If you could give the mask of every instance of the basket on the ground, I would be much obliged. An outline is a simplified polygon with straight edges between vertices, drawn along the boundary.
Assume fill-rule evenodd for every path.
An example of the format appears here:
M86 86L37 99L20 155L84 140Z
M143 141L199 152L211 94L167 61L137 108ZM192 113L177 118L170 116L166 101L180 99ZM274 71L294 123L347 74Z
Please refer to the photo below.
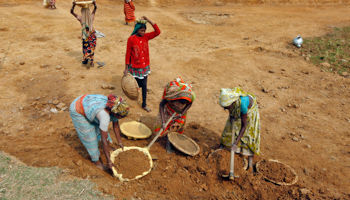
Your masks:
M200 150L200 148L196 142L194 141L189 137L183 134L180 134L176 132L172 132L168 134L168 136L169 140L174 147L180 151L188 155L194 156L198 154Z
M142 123L134 121L130 121L132 122L125 122L120 125L120 129L123 134L129 139L143 139L147 138L151 136L152 132L147 126Z
M124 151L133 150L131 149L136 149L142 152L147 156L148 156L149 160L149 170L144 172L141 174L136 176L135 178L131 179L123 178L123 175L119 173L118 172L115 167L112 168L113 174L116 177L122 182L125 181L130 181L138 179L148 174L151 170L153 166L153 163L152 158L149 152L146 148L136 147L130 146L132 147L124 147ZM111 162L115 163L115 158L122 152L123 152L122 148L121 148L112 152L110 155Z
M74 1L76 4L77 5L84 8L88 8L91 4L92 6L93 1L89 0L91 1L83 0L74 0Z
M283 165L287 168L291 170L291 171L294 175L294 180L289 183L285 182L280 182L273 180L270 179L263 175L266 180L278 185L291 185L295 184L298 180L298 177L295 171L294 170L294 169L287 165L277 160L269 159L268 160L264 160L257 162L256 167L257 172L259 172L259 166L262 161L267 162L274 162L279 163Z
M135 79L132 75L128 73L125 77L124 75L121 81L121 86L123 91L129 98L133 100L137 100L139 95L139 89L138 84Z

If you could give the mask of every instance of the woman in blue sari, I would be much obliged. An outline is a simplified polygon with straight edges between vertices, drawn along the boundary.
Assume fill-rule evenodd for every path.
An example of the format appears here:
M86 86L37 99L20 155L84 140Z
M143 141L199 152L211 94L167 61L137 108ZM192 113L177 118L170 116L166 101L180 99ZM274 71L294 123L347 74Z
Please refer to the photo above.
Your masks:
M122 149L124 147L120 135L120 129L118 119L120 119L127 116L129 112L129 105L121 98L111 94L107 97L99 94L93 94L89 95L84 95L79 97L72 102L70 106L70 114L79 138L87 150L95 166L103 170L111 169L114 164L110 160L109 152L113 150L108 144L108 142L113 143L108 132L108 126L111 121L113 122L113 129L119 145ZM103 149L107 162L107 168L100 160L100 153L98 147L98 142L101 141Z

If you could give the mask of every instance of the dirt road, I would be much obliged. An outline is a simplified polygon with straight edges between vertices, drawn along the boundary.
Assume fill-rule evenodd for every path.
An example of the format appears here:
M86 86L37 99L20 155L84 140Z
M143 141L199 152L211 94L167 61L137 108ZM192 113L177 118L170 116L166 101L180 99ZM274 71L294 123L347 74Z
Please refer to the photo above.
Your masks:
M290 45L293 38L300 34L303 38L324 35L336 27L350 26L348 15L350 7L337 1L319 1L315 4L308 1L287 1L291 4L279 4L275 1L248 1L248 5L238 1L224 1L218 2L202 1L196 5L191 1L152 0L135 3L137 17L145 15L158 24L162 32L160 36L150 42L151 70L148 100L152 113L145 113L140 107L140 102L128 100L132 108L130 116L122 121L140 120L149 127L153 126L165 84L178 76L193 84L197 98L188 114L188 121L200 124L200 129L186 128L185 134L191 136L203 149L197 157L187 157L180 153L169 155L164 152L165 142L159 139L150 151L158 157L157 166L148 176L132 183L122 183L108 174L94 168L86 151L76 135L67 107L78 96L89 93L97 93L107 95L111 92L124 97L120 85L123 70L127 38L131 34L133 27L124 25L123 4L119 2L103 0L99 1L94 27L105 34L105 38L98 38L94 60L107 63L103 68L87 68L81 65L82 54L79 22L69 13L71 1L58 1L56 10L43 9L41 1L10 0L0 2L0 92L0 149L15 156L28 165L40 167L58 166L71 176L92 179L101 191L113 195L118 199L137 197L144 199L251 199L332 198L349 199L350 139L350 79L326 72L307 62L297 49ZM261 155L257 159L277 159L294 168L299 177L298 183L291 187L275 185L264 181L261 174L254 175L241 171L241 179L234 182L223 181L218 175L221 169L206 164L206 155L219 146L219 138L228 114L217 103L220 88L237 86L257 95L260 110L262 131ZM125 146L145 146L151 140L133 141L123 138ZM49 111L61 102L63 110L56 114ZM101 84L113 84L116 88L112 90L103 90ZM257 2L272 4L253 4Z

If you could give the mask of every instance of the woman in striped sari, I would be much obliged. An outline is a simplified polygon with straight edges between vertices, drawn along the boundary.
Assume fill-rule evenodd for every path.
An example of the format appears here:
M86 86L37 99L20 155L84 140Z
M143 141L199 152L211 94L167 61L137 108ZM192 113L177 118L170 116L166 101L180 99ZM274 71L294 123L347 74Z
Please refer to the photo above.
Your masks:
M97 142L102 141L102 145L107 162L108 169L111 169L114 165L110 159L109 152L113 150L108 144L108 142L113 143L108 132L108 126L111 120L113 123L113 129L119 145L122 149L124 147L120 135L120 129L118 119L120 119L127 116L129 112L129 106L121 97L117 97L111 94L107 97L99 94L93 94L89 95L84 95L79 97L72 102L70 106L70 115L79 138L87 150L95 166L106 171L106 166L102 164L99 157L100 153Z
M128 25L128 23L135 22L136 20L134 13L135 9L135 7L132 0L125 0L124 2L124 6L125 22L126 22L125 25Z
M188 109L192 106L192 103L195 99L195 95L192 89L191 84L186 84L180 77L168 83L165 88L163 95L162 100L159 105L159 112L156 119L155 130L156 134L162 128L163 130L160 136L167 136L168 133L173 132L184 133L184 126L186 121L187 113ZM169 141L168 136L166 146L167 153L171 154L173 152ZM177 114L173 120L169 123L167 127L165 127L165 124L173 114L175 111Z

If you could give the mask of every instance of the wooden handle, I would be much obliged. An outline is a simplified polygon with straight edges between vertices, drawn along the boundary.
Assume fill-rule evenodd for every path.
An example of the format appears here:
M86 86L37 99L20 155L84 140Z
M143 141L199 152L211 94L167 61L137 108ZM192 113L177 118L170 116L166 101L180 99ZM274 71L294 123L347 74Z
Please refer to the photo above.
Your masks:
M158 138L162 132L163 130L162 126L161 129L160 129L155 137L150 143L147 147L148 151L150 149L153 144ZM173 118L176 114L176 112L173 113L173 114L166 123L165 126L166 128L170 122L171 122Z
M234 155L235 153L233 149L231 147L231 154L230 169L230 175L233 175L234 177ZM232 146L234 145L234 141L236 129L236 127L233 120L232 121L231 123L232 127L232 137L231 142L232 140Z

